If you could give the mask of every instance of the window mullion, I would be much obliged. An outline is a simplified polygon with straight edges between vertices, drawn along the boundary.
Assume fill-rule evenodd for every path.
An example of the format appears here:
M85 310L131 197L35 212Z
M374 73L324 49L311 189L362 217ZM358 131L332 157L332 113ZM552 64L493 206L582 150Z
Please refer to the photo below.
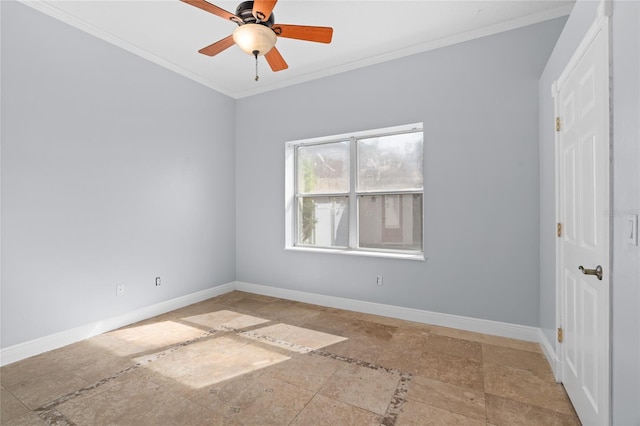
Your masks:
M358 242L358 225L357 196L356 192L357 184L357 169L358 165L357 158L357 141L355 137L350 137L350 182L349 205L349 247L353 249L358 247L357 240Z

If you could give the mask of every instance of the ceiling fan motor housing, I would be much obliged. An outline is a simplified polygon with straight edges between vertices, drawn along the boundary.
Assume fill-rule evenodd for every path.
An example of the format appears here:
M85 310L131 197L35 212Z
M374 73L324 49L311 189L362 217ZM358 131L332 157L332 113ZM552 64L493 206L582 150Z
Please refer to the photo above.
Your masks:
M253 14L253 1L245 1L240 3L236 9L236 15L242 19L243 23L238 25L242 25L251 23L256 24L260 24L271 28L274 23L274 16L273 12L267 19L260 17L262 19L257 19Z

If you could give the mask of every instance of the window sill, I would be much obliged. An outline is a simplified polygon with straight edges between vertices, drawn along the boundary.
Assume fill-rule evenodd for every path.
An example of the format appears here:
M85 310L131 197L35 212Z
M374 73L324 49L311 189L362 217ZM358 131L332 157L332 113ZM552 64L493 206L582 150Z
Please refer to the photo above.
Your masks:
M428 260L422 254L412 254L396 253L373 251L360 250L338 249L303 247L296 247L286 246L285 251L307 252L311 253L334 254L352 256L375 257L380 258L399 259L403 260L424 261Z

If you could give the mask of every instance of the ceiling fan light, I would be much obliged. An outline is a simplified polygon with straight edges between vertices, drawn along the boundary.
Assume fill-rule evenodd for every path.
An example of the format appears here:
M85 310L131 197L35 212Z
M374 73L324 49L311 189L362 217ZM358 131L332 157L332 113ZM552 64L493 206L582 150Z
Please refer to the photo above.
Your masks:
M252 56L254 56L254 52L258 51L258 56L262 56L269 52L275 45L277 40L277 37L273 30L261 24L245 24L235 29L233 33L233 40L243 51Z

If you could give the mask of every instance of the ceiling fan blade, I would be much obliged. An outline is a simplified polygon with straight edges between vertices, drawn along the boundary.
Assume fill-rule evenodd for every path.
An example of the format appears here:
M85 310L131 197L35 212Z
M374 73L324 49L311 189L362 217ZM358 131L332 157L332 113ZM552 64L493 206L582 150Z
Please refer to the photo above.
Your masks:
M287 64L275 46L265 55L266 59L271 68L275 72L280 71L288 68Z
M273 31L280 37L296 39L324 43L331 43L333 32L333 28L329 27L309 26L278 24L272 26Z
M180 0L186 3L199 8L206 11L223 18L229 20L236 22L242 22L242 20L234 14L227 11L206 1L202 0Z
M276 4L278 0L255 0L253 6L252 13L255 18L261 21L266 21L271 15L272 11Z
M198 52L205 55L210 56L214 56L228 48L234 44L233 36L230 35L214 43L199 50Z

